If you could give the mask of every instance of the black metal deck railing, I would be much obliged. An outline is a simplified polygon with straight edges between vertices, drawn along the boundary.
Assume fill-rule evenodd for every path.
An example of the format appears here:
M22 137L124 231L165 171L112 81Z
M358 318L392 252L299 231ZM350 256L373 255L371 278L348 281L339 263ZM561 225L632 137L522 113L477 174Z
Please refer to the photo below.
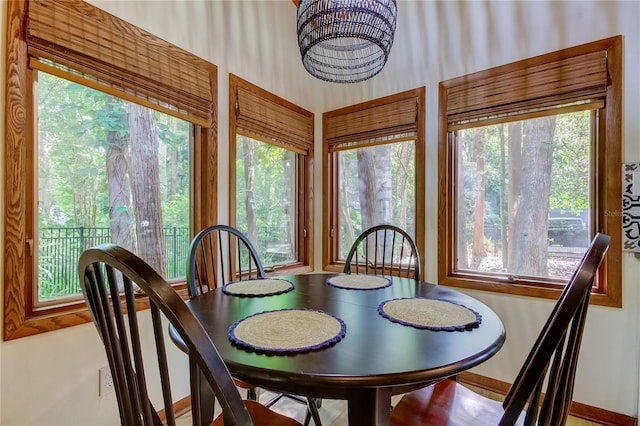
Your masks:
M81 253L88 248L103 243L111 242L111 235L110 228L91 228L87 227L59 228L48 227L39 229L38 266L39 294L40 300L70 296L81 293L77 275L77 263ZM186 276L186 270L189 247L191 239L188 227L174 227L164 227L167 268L167 279L177 278Z

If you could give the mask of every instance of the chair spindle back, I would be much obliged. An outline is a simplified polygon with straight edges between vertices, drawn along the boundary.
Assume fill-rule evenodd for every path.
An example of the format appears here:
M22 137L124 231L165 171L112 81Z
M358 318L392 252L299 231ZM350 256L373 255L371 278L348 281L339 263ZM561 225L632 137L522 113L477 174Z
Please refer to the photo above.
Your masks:
M402 229L393 225L382 224L366 229L357 237L348 254L345 263L344 272L348 274L353 273L358 274L393 275L420 280L420 257L414 241L408 233Z
M188 275L187 279L189 294L193 296L201 294L230 282L251 279L264 278L265 274L263 266L258 255L257 251L246 235L234 228L226 225L213 225L203 230L196 235L191 243L188 265Z
M165 337L166 325L162 320L163 315L169 321L186 344L190 355L195 361L209 383L223 411L226 425L251 425L252 421L228 370L203 327L173 288L144 261L125 249L112 244L105 244L85 251L80 257L78 269L82 290L96 327L104 345L112 374L122 424L126 426L175 424ZM148 296L155 352L145 347L144 343L149 321L140 318L147 315L147 310L138 310L146 301L143 295ZM154 388L159 377L162 401L166 423L162 421L150 397L149 390Z
M503 404L505 412L500 425L513 425L528 402L525 424L554 425L564 424L568 415L572 399L574 382L579 352L592 288L599 267L610 244L610 237L603 234L596 234L580 264L567 284L508 393Z

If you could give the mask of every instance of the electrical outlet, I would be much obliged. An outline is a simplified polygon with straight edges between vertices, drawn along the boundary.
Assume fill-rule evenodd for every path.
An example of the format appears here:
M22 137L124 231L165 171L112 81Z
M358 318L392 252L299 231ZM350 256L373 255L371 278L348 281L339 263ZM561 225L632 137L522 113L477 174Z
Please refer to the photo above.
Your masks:
M99 369L99 396L102 397L114 391L114 386L113 379L110 368L106 366Z

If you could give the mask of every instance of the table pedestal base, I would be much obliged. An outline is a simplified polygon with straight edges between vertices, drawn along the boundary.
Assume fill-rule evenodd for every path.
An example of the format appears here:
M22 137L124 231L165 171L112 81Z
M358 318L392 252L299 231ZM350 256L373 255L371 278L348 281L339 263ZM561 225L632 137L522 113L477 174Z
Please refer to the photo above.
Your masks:
M378 388L374 389L359 390L356 394L350 395L348 402L348 422L349 426L388 426L390 421L391 401L391 388Z

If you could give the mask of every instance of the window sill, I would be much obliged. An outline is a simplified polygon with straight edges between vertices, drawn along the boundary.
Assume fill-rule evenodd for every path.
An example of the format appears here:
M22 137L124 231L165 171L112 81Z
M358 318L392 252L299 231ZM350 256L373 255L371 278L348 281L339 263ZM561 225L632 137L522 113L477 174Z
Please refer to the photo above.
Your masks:
M344 263L340 264L330 264L326 265L323 267L323 271L327 272L342 273L344 272Z
M271 277L283 275L288 275L303 274L313 272L313 268L311 266L303 264L295 264L291 265L286 265L269 267L265 267L265 272L268 277Z
M505 294L509 295L533 297L555 300L559 298L563 288L561 287L542 287L524 284L504 283L499 283L494 281L484 280L480 277L469 278L449 277L439 281L440 285ZM614 298L607 294L592 292L590 303L594 305L621 308L621 303Z
M76 303L39 310L26 317L22 317L14 312L5 312L4 325L4 341L12 340L24 337L31 336L46 332L58 330L78 325L92 322L92 318L85 304L84 300L80 300ZM187 285L183 282L173 286L182 299L188 299ZM136 300L136 305L138 310L143 310L149 308L148 298L141 294Z

